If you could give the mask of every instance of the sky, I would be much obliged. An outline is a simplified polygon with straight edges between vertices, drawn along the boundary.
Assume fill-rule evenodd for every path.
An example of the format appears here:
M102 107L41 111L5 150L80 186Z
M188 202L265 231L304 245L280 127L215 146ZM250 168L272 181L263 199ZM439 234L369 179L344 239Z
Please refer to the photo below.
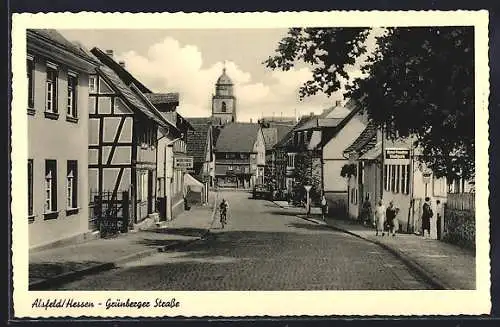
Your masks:
M89 49L97 47L103 50L113 50L116 61L124 60L128 71L154 92L179 92L180 96L179 113L185 117L208 117L211 113L211 97L215 90L215 83L225 64L229 76L234 84L234 93L237 99L237 113L239 121L255 121L263 116L300 116L311 112L319 113L333 105L336 100L343 100L341 91L329 98L321 94L299 101L298 88L312 76L310 67L304 65L295 67L286 73L280 70L273 71L265 67L262 62L272 55L278 43L287 34L287 29L222 29L146 30L142 29L126 30L81 30L59 30L69 41L78 41ZM359 70L354 69L352 74L359 74Z

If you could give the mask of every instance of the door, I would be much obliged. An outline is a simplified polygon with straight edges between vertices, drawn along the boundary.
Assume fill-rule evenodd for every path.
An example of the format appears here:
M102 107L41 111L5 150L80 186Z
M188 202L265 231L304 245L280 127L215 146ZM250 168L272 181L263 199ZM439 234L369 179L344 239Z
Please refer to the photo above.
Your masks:
M148 170L148 177L147 188L148 186L147 193L147 206L148 214L154 213L153 212L153 203L154 199L153 178L153 172L152 170Z

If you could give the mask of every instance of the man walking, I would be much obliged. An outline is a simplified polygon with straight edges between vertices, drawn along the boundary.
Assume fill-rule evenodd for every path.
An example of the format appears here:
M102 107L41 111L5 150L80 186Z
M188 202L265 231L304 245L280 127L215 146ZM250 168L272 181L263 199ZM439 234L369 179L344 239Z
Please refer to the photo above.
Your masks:
M388 227L388 232L394 236L395 236L395 231L396 219L397 214L399 211L399 209L395 207L393 201L390 201L389 207L387 208L386 212L386 216Z
M369 196L367 195L362 205L361 216L360 218L364 225L370 224L369 223L373 216L372 210L372 206L370 201L369 200Z
M422 221L422 233L424 238L430 237L430 231L431 219L433 216L433 212L431 206L431 201L429 197L425 197L425 202L423 206Z
M327 209L328 209L326 198L324 194L325 193L322 193L321 200L321 204L322 220L325 221L325 217L327 213Z
M386 213L386 209L384 205L383 204L383 200L381 199L378 203L378 204L375 210L375 215L374 219L376 230L376 236L378 236L380 230L382 234L383 237L385 235L384 231L384 227L386 216L385 218Z

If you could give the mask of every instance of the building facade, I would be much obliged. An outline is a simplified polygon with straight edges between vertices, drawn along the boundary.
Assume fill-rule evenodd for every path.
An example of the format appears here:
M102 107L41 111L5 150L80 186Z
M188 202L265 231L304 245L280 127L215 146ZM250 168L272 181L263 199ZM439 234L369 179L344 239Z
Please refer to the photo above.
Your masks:
M264 139L260 125L251 123L230 123L222 127L216 143L215 152L215 167L216 185L220 187L239 188L249 189L255 185L264 183L265 149Z
M123 220L128 220L129 225L140 222L148 217L156 218L158 209L157 204L157 136L160 129L178 132L176 126L164 118L144 94L151 92L128 72L123 65L116 62L111 51L104 52L96 47L90 51L101 62L94 75L90 76L89 123L89 186L91 190L91 202L97 207L95 219L108 216L117 216ZM128 206L123 205L120 209L114 209L114 203L124 201Z
M87 151L88 125L88 99L89 77L98 63L81 48L63 38L56 30L27 30L27 75L28 97L27 102L28 124L28 201L29 247L34 248L73 238L83 238L89 230L88 214L88 177L87 173L88 157Z

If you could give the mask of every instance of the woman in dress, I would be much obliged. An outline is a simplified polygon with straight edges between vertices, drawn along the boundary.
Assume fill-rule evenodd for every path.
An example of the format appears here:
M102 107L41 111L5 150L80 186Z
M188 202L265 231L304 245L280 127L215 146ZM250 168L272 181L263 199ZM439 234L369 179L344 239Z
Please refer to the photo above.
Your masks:
M379 232L379 230L382 234L383 237L384 235L384 225L385 221L386 209L384 205L382 200L380 200L377 205L375 211L375 219L374 219L376 230L376 236L378 236Z

